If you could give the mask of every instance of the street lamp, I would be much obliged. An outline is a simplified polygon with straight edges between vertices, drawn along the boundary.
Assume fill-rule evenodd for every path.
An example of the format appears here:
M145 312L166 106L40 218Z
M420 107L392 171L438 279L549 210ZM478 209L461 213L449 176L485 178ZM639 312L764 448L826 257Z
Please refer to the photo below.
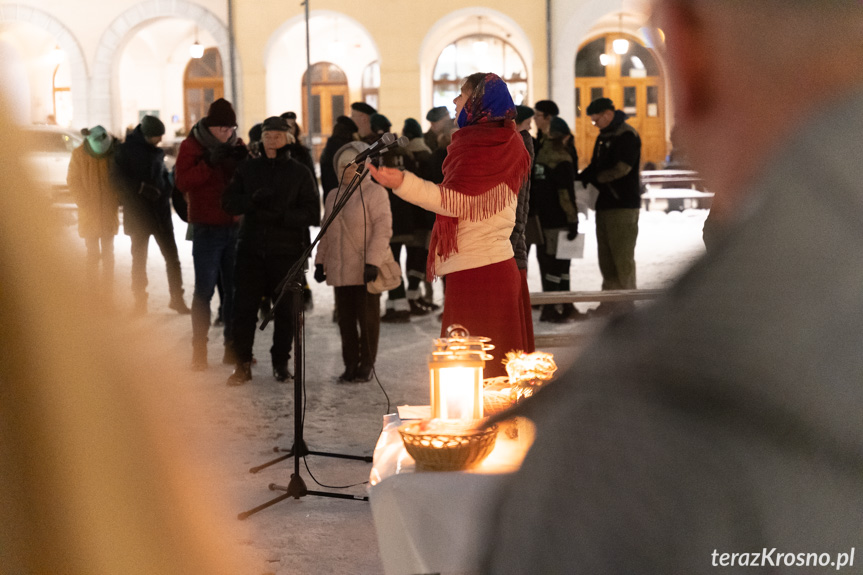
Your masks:
M621 37L616 39L612 41L612 47L614 52L619 55L623 55L627 53L629 49L629 41ZM619 16L619 33L622 37L623 34L622 29L622 12Z
M199 43L198 38L198 30L196 24L195 29L195 40L193 44L189 48L190 57L194 59L198 59L202 57L204 53L204 47Z

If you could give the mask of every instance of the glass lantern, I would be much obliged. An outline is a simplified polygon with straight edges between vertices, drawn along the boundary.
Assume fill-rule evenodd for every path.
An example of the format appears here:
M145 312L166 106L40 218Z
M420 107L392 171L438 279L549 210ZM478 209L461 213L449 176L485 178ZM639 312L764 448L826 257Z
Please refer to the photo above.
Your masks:
M483 369L486 361L493 358L486 351L493 349L488 337L472 337L466 328L455 323L447 329L447 337L434 339L434 349L429 360L431 417L436 419L453 420L474 420L483 418Z

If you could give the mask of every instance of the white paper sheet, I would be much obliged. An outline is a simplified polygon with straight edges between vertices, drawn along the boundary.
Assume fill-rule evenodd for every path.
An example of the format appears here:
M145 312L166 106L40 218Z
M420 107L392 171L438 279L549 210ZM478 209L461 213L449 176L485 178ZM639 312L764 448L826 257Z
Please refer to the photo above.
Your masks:
M584 254L585 235L580 233L571 241L567 239L568 231L564 230L559 232L556 254L556 259L582 259Z

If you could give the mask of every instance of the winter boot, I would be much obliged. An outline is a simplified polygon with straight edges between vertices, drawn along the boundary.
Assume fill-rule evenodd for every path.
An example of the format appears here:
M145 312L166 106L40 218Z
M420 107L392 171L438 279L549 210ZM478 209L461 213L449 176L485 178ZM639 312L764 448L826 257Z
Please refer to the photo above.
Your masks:
M176 311L180 314L191 314L191 310L185 303L182 294L176 296L172 296L169 304L169 308Z
M374 371L374 366L360 365L358 369L355 378L352 380L355 382L367 382L372 379L372 375Z
M353 383L356 376L357 370L357 364L350 367L346 366L344 371L338 378L338 383Z
M226 382L228 386L240 386L245 384L252 380L251 362L238 363L232 374Z
M566 322L580 321L588 319L588 314L580 312L572 303L567 303L562 305L562 319Z
M541 322L560 323L562 318L562 314L557 310L555 305L551 304L547 304L542 306L542 310L539 320Z
M193 345L193 354L191 367L193 371L204 371L208 368L207 355L207 351L206 342L202 345Z
M410 314L414 316L424 316L428 314L432 311L421 298L407 300L409 304L410 310Z
M281 383L289 383L293 382L293 377L288 368L286 364L273 364L273 376L275 380Z

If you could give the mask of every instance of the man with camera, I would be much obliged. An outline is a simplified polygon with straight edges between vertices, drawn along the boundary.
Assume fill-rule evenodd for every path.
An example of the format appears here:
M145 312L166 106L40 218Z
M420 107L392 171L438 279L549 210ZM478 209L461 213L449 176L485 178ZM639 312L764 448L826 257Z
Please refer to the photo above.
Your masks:
M229 101L219 98L210 105L207 115L194 125L190 134L181 144L175 167L177 188L186 196L188 203L188 219L192 232L195 285L192 307L193 358L191 367L198 372L207 369L207 346L210 321L210 304L217 281L221 277L224 294L222 305L225 351L222 363L235 364L233 348L233 283L238 219L221 208L221 197L238 166L249 155L246 146L236 133L236 115Z
M170 300L169 307L182 314L189 314L190 310L184 301L181 270L171 214L171 185L164 162L164 151L157 146L165 132L165 126L158 117L146 115L142 118L140 123L118 147L115 155L117 180L123 207L123 225L125 234L131 238L132 268L132 289L135 301L134 313L141 316L147 312L148 295L146 290L148 283L146 268L150 235L154 236L166 263Z
M276 298L275 290L306 247L307 231L319 218L319 201L313 177L305 166L290 157L289 146L293 141L287 121L279 116L266 118L262 126L263 154L258 158L249 159L237 170L222 199L222 206L227 213L243 217L238 239L235 276L237 280L234 300L233 331L236 368L226 383L232 386L245 384L252 379L251 366L255 327L260 301L265 296ZM287 367L292 345L294 317L288 301L276 307L271 353L273 374L276 381L285 382L293 379Z

